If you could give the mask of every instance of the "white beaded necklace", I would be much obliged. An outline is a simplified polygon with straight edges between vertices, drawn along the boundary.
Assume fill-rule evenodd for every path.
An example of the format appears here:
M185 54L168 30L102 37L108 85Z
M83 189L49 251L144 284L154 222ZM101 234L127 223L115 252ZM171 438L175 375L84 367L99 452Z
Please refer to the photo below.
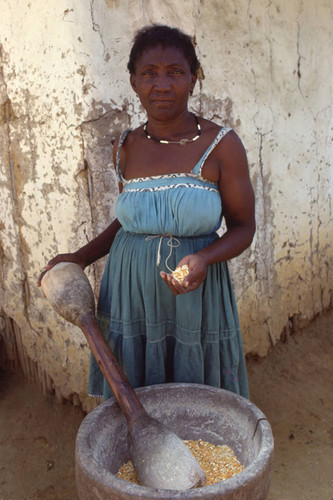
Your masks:
M178 144L182 146L195 141L200 137L201 133L201 127L198 120L197 116L193 115L196 121L197 129L197 135L191 139L186 139L188 138L181 139L178 141L170 141L162 139L159 139L155 137L148 134L147 129L148 121L144 124L143 129L145 136L150 140L152 140L161 144Z

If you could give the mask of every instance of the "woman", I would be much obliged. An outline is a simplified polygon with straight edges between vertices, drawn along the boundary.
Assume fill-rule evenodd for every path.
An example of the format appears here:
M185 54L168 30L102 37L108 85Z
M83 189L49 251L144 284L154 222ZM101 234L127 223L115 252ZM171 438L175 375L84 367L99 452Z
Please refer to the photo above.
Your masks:
M147 113L147 122L134 130L126 130L114 145L114 163L119 181L119 195L116 206L117 219L99 236L75 253L58 255L47 264L47 270L60 261L72 261L84 268L110 252L101 284L97 315L101 328L133 387L169 382L186 382L206 384L224 388L248 397L246 370L236 307L226 261L242 253L251 243L255 230L254 199L244 147L234 131L193 115L188 109L188 101L197 80L198 61L190 37L171 27L154 25L141 29L135 37L128 65L131 85ZM110 397L111 391L92 358L89 385L90 394ZM181 286L171 274L172 269L187 264L190 272ZM227 230L220 238L216 232L221 223L223 213Z

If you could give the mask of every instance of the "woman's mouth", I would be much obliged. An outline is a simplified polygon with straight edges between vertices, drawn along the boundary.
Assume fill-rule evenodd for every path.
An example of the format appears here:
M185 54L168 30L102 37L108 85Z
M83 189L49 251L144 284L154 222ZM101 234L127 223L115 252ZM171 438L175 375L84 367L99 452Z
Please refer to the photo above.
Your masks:
M155 98L157 99L153 99L152 102L157 105L169 105L173 103L174 102L170 99L160 98Z

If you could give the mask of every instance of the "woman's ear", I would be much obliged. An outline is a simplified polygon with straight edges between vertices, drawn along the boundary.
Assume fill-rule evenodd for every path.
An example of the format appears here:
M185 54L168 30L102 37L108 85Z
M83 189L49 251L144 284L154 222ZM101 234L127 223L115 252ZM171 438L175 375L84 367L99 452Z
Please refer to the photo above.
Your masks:
M194 94L193 93L194 88L197 80L197 76L192 74L191 77L190 91L190 95Z
M136 83L136 79L134 74L131 74L130 77L130 81L132 88L137 95Z

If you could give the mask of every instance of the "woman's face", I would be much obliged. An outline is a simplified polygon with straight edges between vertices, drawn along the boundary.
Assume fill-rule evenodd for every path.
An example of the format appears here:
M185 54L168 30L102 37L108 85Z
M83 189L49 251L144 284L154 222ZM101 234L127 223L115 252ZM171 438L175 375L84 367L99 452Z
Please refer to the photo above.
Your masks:
M139 97L142 104L148 115L157 120L166 120L174 118L178 116L187 109L189 92L193 90L196 81L196 77L191 73L189 64L181 50L173 47L166 47L156 46L156 47L146 50L136 62L135 73L130 78L132 87Z

